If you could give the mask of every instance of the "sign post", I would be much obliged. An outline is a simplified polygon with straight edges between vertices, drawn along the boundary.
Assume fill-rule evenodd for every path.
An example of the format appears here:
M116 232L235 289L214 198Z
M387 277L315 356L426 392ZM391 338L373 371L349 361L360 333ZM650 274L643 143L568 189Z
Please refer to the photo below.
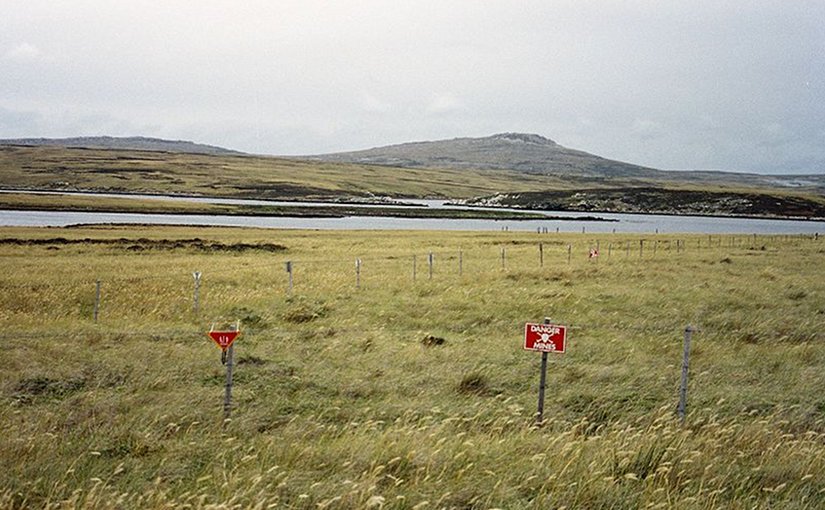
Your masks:
M536 419L536 425L539 427L543 425L544 404L546 384L546 377L548 357L548 352L542 352L541 356L540 375L538 401Z
M561 354L565 353L566 347L566 326L552 324L551 318L545 318L544 324L529 323L525 324L524 350L537 351L542 352L540 375L538 403L536 418L536 426L543 426L544 401L545 395L548 353L556 353Z
M222 349L221 361L226 367L226 373L225 392L223 408L224 414L224 420L229 419L231 412L231 397L233 382L234 352L233 344L240 334L240 324L238 323L231 325L227 331L215 331L211 328L207 335Z

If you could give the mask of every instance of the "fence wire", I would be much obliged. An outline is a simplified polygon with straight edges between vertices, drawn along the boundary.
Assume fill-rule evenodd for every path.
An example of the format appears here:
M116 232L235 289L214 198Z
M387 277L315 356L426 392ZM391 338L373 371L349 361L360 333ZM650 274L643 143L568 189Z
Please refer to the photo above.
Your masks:
M341 292L345 289L367 291L376 285L395 286L402 289L430 281L451 282L486 275L511 275L520 271L556 270L617 262L648 262L656 258L676 256L691 250L682 239L662 239L651 241L636 238L615 240L591 239L569 242L552 240L491 243L486 248L412 249L387 255L372 253L357 256L355 249L349 259L338 257L292 257L288 254L260 255L264 260L251 262L242 259L234 266L226 265L227 259L203 259L203 263L187 269L170 266L155 274L104 274L96 276L91 268L77 280L18 282L13 277L31 277L27 271L0 280L0 290L27 289L27 293L8 293L5 299L0 295L0 318L23 311L44 310L46 318L67 318L100 313L103 318L113 310L128 310L127 316L143 313L157 313L161 320L190 319L201 311L214 309L213 303L224 301L227 306L243 307L246 294L255 291L261 295L269 292L273 298L316 291L321 281L333 292ZM762 241L780 239L790 248L810 237L764 236L730 237L729 246L724 246L724 236L697 237L700 252L731 248L752 249ZM145 282L151 282L144 299L134 300L132 287ZM605 324L572 323L572 330L611 327ZM651 326L637 328L632 325L622 325L622 331L651 331ZM685 324L664 327L656 326L656 331L679 330ZM288 288L287 262L294 278L293 288ZM102 297L95 296L96 282L100 282ZM202 273L197 283L194 276L195 271ZM48 274L40 273L37 278L48 278Z
M680 239L642 239L607 241L596 239L586 241L566 242L557 240L492 244L486 252L457 248L449 250L411 250L387 256L353 253L351 261L340 258L273 256L261 255L267 259L256 263L244 262L235 266L206 271L202 268L194 267L183 273L189 275L197 270L211 277L265 269L274 273L285 272L286 263L290 261L295 271L301 266L321 265L328 266L342 265L350 266L360 259L363 271L367 271L371 264L392 262L408 265L411 272L414 258L418 270L429 270L429 256L433 256L433 268L442 268L446 260L455 264L459 259L469 268L483 260L488 262L483 267L495 268L504 267L516 257L522 260L529 255L528 248L540 267L542 262L577 261L592 259L596 263L613 259L635 259L650 260L660 253L675 254L723 248L755 248L758 240L781 241L794 244L813 236L789 236L731 237L725 242L726 236L710 236L705 245L702 238L697 238L697 246ZM90 276L89 283L93 284L97 281L108 283L122 282L127 283L156 280L166 280L181 277L181 272L175 270L165 274L133 275L109 275ZM45 283L17 282L0 280L0 288L35 288ZM47 282L53 287L61 287L60 282ZM531 269L521 266L517 269Z
M96 328L71 330L56 332L23 331L11 334L0 333L0 341L8 342L36 340L51 340L57 338L69 339L93 335L106 335L122 339L150 339L155 340L184 338L194 340L205 338L206 332L202 327L194 326L186 328L157 330ZM604 324L558 321L574 333L579 333L609 329L626 332L667 333L675 339L689 326L693 328L692 331L710 335L714 334L714 328L699 327L691 325L673 323L667 326L658 326L654 327L626 325ZM336 334L344 334L355 333L363 335L388 334L408 334L416 328L383 325L370 327L335 327ZM245 334L258 337L296 334L305 331L299 325L293 328L275 327L255 328L245 329ZM524 328L524 323L514 323L508 338L519 337Z

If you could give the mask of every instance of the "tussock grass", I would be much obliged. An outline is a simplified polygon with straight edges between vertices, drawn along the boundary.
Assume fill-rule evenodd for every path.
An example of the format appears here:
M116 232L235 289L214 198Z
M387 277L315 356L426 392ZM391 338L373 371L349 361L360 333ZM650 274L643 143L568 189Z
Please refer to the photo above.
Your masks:
M286 250L203 251L183 243L170 249L133 251L121 243L0 244L0 320L5 351L0 383L1 460L0 507L94 508L159 507L224 508L816 508L825 505L825 377L823 242L806 238L750 237L708 248L707 237L686 237L686 251L676 252L675 239L661 234L658 250L638 257L638 237L507 233L325 232L143 227L93 227L65 229L1 229L0 239L201 239L226 245L276 243ZM549 317L571 326L569 353L550 359L544 428L534 427L539 356L521 350L522 323ZM244 334L236 343L232 420L222 420L224 373L219 352L205 334L210 324L240 320ZM688 416L683 427L675 417L683 327L697 325L692 351ZM199 314L193 313L193 271L202 271ZM99 321L92 322L95 280L103 282ZM286 260L295 267L293 296L287 296ZM585 254L599 240L603 256L591 261ZM355 257L361 258L361 289L355 289ZM537 242L544 242L545 267L539 267ZM430 250L436 257L431 280L426 262ZM500 247L506 245L506 269L501 268ZM412 255L417 255L417 279L412 276ZM567 264L567 244L573 245L573 260Z

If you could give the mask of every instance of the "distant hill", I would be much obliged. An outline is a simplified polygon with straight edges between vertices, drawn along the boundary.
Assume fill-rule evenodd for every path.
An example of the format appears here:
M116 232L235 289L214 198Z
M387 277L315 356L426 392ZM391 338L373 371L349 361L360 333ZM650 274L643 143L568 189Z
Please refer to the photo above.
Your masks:
M169 140L146 137L124 137L95 136L91 137L0 139L0 145L33 146L54 146L76 148L111 149L124 150L140 150L179 153L217 155L238 155L244 153L219 147L180 140Z
M457 138L445 140L406 143L356 151L307 156L303 159L416 168L433 168L494 170L512 170L535 175L554 176L562 179L594 182L601 181L606 185L622 183L626 185L654 182L662 183L704 185L762 186L776 188L812 190L821 194L825 191L825 176L819 175L808 176L768 175L713 171L666 171L605 158L582 151L568 148L538 134L501 133L481 138Z
M442 168L505 169L545 175L551 174L584 177L631 177L658 176L659 170L608 159L584 152L564 147L551 140L536 134L502 133L482 138L458 138L447 140L414 142L350 152L311 156L316 160L421 168Z

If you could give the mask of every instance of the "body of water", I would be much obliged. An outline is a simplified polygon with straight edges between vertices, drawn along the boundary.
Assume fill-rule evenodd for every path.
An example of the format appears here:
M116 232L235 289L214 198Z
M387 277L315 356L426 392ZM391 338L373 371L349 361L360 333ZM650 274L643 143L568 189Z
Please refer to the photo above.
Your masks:
M714 217L597 213L592 215L615 221L579 221L575 219L584 213L545 211L537 211L548 216L570 217L570 220L547 219L542 220L427 219L357 216L338 218L302 218L255 216L155 214L70 212L46 211L16 211L0 210L0 226L18 226L57 227L84 224L157 224L339 230L404 230L531 231L546 230L552 232L635 233L782 234L804 234L825 233L825 222L815 221L779 220ZM288 202L276 201L142 195L96 195L102 196L158 199L244 205L276 205L333 206L337 204L321 202ZM463 207L451 206L440 200L406 200L403 202L434 208Z
M0 226L18 226L57 227L84 224L159 224L301 229L345 230L399 230L536 231L540 229L555 232L630 233L658 233L761 234L804 234L825 233L825 222L728 218L688 217L651 215L605 214L599 216L619 221L613 222L603 222L568 220L531 220L425 219L355 216L340 218L303 218L248 216L107 213L36 211L4 211L0 212ZM561 216L569 213L547 213Z

